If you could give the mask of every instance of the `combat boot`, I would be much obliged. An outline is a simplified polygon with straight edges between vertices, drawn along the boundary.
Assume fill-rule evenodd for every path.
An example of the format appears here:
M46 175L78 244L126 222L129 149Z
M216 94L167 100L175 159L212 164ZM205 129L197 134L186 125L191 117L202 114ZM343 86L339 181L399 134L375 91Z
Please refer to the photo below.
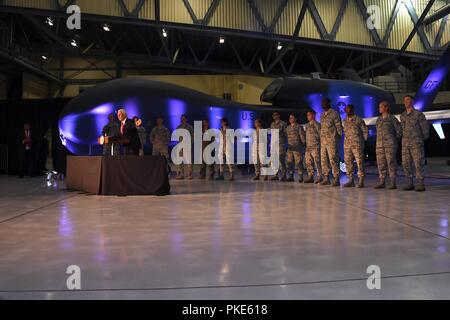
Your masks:
M278 175L275 175L273 176L268 180L273 181L278 181L279 179Z
M334 187L338 187L340 186L340 182L339 178L334 178L333 181L332 186Z
M303 183L303 175L301 172L299 175L299 180L298 181L299 183Z
M314 180L314 184L320 184L322 181L322 176L317 176L315 182Z
M234 173L232 172L230 173L230 177L229 181L234 181Z
M413 179L411 178L407 178L407 183L403 188L402 190L405 191L410 191L414 190L414 188Z
M322 183L321 181L320 185L330 185L330 181L328 176L323 176Z
M264 176L264 181L268 181L269 179L267 175Z
M224 178L223 174L219 174L217 178L216 177L216 181L223 181L224 179Z
M294 175L292 174L290 174L288 178L284 180L283 181L284 176L281 180L282 181L293 182L294 180Z
M415 186L415 191L420 192L422 192L426 190L425 188L424 181L423 179L419 179L416 188Z
M385 180L384 178L380 178L378 184L374 186L374 189L383 189L387 186L385 184Z
M389 184L387 188L388 190L392 190L397 189L396 183L396 179L394 178L390 178L390 180Z
M260 180L260 176L261 175L257 174L253 177L253 179L251 180L256 181Z
M306 179L305 178L304 183L313 183L314 181L314 180L313 176L308 175Z
M205 174L200 174L199 179L200 180L205 180L206 177Z
M350 179L347 183L344 184L345 189L346 188L353 187L355 187L354 181L353 177L351 178Z
M359 182L358 180L357 188L364 188L364 183L365 177L361 176L363 177L359 177Z

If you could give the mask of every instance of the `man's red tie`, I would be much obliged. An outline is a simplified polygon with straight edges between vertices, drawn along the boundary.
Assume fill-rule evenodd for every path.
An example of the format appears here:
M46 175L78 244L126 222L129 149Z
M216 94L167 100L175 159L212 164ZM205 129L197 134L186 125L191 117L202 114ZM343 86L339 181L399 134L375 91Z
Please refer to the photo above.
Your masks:
M124 134L124 129L123 131L124 127L124 122L121 122L121 126L120 130L122 135Z

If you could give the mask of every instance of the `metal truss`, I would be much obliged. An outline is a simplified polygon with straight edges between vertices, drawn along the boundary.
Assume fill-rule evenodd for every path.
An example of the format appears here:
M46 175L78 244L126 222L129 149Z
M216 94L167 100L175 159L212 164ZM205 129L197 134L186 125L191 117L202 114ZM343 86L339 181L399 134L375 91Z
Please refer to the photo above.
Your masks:
M38 57L42 55L62 58L69 56L85 59L87 66L77 71L100 70L109 78L115 78L106 68L101 68L96 64L103 60L117 61L118 68L134 68L123 63L138 64L143 68L161 68L201 72L224 73L241 73L271 75L293 75L301 57L311 62L317 72L326 74L345 66L356 59L347 58L349 50L353 54L360 53L359 60L364 61L365 57L377 55L378 59L368 66L360 65L362 75L402 57L435 60L440 49L439 45L447 24L448 17L444 18L440 24L438 32L431 44L423 29L423 22L434 1L429 1L424 11L418 16L410 0L397 0L393 9L384 35L379 35L376 29L369 30L374 46L335 42L336 36L341 26L342 19L350 2L354 1L360 11L361 19L367 20L367 9L363 0L343 0L331 31L327 31L314 0L304 0L299 12L294 30L291 35L276 34L275 29L290 0L281 0L269 24L265 24L256 0L246 0L261 30L257 32L215 27L209 25L222 0L213 0L203 17L198 17L194 11L189 0L180 0L180 4L185 8L191 17L192 23L188 24L161 21L160 16L161 0L139 0L133 9L128 8L123 0L116 0L121 10L122 16L108 16L83 13L82 19L90 24L89 31L81 35L89 40L89 44L82 48L74 48L68 45L67 40L59 29L59 23L66 15L65 10L72 4L76 4L76 0L67 0L64 5L55 0L53 10L46 10L0 6L0 12L20 15L28 23L32 26L47 46L36 46L21 26L22 21L16 22L20 27L10 31L22 34L17 38L24 39L19 48L2 44L2 56L13 61L17 56ZM401 50L389 49L387 44L390 37L402 2L406 5L414 27ZM140 31L130 33L120 32L114 33L114 40L102 38L99 22L151 31L143 35ZM299 38L306 11L310 12L321 39ZM221 62L213 59L219 45L217 36L227 36L226 45L235 62ZM325 59L320 57L320 52L323 47L339 49L346 53L341 64L338 55ZM139 18L143 6L150 1L154 1L155 20L146 20ZM425 53L406 52L406 48L417 33L425 49ZM42 22L41 16L51 16L57 19L58 25L56 29L48 29ZM52 77L50 71L41 70L48 79L69 84L72 79L62 79L62 72ZM258 43L249 55L245 44L250 40ZM163 27L175 33L168 37L161 36ZM30 71L36 72L42 67L30 64ZM201 39L201 47L195 45L192 38ZM282 44L281 50L273 50L277 41Z

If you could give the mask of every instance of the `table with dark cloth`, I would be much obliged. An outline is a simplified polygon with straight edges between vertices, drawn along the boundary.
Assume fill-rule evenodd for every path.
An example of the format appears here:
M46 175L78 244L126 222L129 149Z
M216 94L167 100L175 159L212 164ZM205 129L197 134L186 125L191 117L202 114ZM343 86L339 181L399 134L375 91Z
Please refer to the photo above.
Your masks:
M170 186L168 176L168 169L165 157L153 156L118 156L114 157L108 156L67 156L67 174L66 183L68 189L73 189L101 195L168 195L170 192Z

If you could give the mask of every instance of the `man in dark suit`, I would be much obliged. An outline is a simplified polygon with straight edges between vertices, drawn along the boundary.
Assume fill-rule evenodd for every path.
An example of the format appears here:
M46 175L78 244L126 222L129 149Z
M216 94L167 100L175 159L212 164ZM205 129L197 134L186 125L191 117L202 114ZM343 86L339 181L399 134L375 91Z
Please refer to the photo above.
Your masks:
M30 124L25 123L22 131L19 135L18 141L19 143L18 157L19 163L19 178L23 178L25 174L32 176L34 175L33 168L34 145L33 136Z
M138 132L134 120L127 118L127 112L123 109L119 109L117 113L118 118L120 122L119 135L124 138L125 143L123 143L125 155L139 155L139 150L141 147L141 143L139 139Z

